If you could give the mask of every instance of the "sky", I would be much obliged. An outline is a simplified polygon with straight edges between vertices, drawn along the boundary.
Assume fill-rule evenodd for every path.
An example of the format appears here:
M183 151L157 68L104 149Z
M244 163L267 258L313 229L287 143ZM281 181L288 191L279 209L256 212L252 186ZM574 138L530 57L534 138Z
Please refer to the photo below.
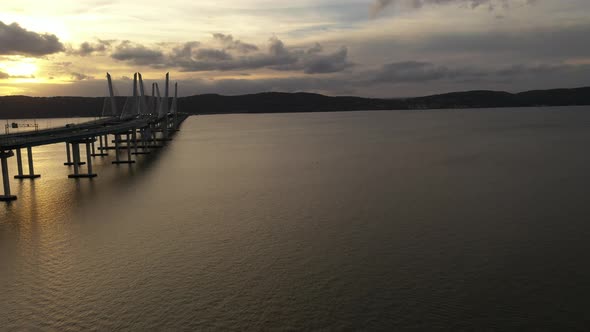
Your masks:
M147 84L155 80L162 81L167 71L178 84L180 96L208 93L231 95L271 91L323 93L329 95L351 95L389 98L406 97L467 90L500 90L514 92L536 89L590 86L590 0L301 0L297 1L265 0L219 0L215 1L155 0L132 1L118 0L0 0L0 95L61 96L103 96L107 94L106 72L111 72L118 95L131 94L133 73L141 72Z

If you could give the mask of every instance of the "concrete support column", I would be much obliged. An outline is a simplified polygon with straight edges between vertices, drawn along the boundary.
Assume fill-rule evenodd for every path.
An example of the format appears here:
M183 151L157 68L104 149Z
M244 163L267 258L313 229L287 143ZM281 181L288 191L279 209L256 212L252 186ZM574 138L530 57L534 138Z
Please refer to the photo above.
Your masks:
M162 131L162 136L164 139L168 139L168 115L166 115L165 119L164 119Z
M66 165L72 165L71 155L70 144L71 143L66 142L66 146L67 162L63 164Z
M86 149L87 169L87 173L83 174L80 173L76 162L80 162L80 151L78 142L72 144L73 148L74 162L74 174L67 175L70 178L92 178L97 176L97 174L92 173L92 164L91 141L86 140L81 143L85 144Z
M0 159L2 171L2 179L3 183L4 195L0 195L0 201L10 201L15 200L18 198L10 193L10 182L8 171L8 166L7 159L15 154L10 150L8 151L0 151Z
M27 147L28 158L29 172L29 177L32 178L37 178L41 176L39 175L34 174L33 157L32 151L32 147Z
M29 174L23 174L22 163L22 157L20 149L17 149L17 160L18 174L14 176L14 178L19 179L33 179L41 177L41 175L35 174L34 173L33 157L32 153L32 149L31 147L27 147L28 160Z
M98 150L101 152L97 153L96 154L95 148L95 144L96 138L97 137L93 138L92 147L92 152L91 156L95 157L99 156L100 157L108 156L108 150L104 148L103 143L103 137L101 134L99 137L98 135L99 142L99 146Z
M17 153L17 165L18 175L14 177L16 178L24 176L23 175L23 171L22 158L21 149L19 148L20 149L16 149Z
M94 142L90 143L87 142L86 144L87 162L87 168L89 176L91 173L92 175L92 168L91 157L90 148L90 144L92 144L93 149L94 147Z
M134 150L134 154L137 154L138 150L137 137L137 131L134 127L132 130L132 137Z
M129 133L126 134L126 138L127 156L127 160L131 161L131 152L130 137Z
M142 138L144 146L144 150L151 151L150 146L149 148L150 143L149 143L151 136L151 130L148 126L148 128L144 128L142 134ZM145 134L145 138L144 136Z
M143 128L139 130L139 136L140 138L138 138L136 132L134 132L135 136L134 135L135 147L134 145L135 150L133 154L136 155L141 155L150 154L150 152L148 149L147 142L148 144L146 133L146 128ZM138 151L138 142L136 142L140 139L139 148L141 148L141 151Z
M120 141L120 137L117 133L115 136L115 148L116 160L112 163L120 163L119 149ZM108 143L108 138L107 141Z
M115 135L116 158L117 159L111 163L116 164L128 164L135 163L135 161L131 159L131 147L129 133L128 134L127 132L126 137L126 138L127 160L121 160L119 154L121 138L120 134Z
M67 158L67 162L63 163L65 164L63 165L70 166L74 165L74 162L72 160L72 153L70 147L72 144L73 143L66 142L66 148ZM78 160L79 165L83 165L86 163L84 162L80 162L82 161Z
M79 169L80 157L79 144L77 143L73 143L72 145L73 151L74 175L79 175Z
M159 131L161 131L161 123L160 123L158 124L153 125L152 134L152 139L153 143L151 145L152 148L162 148L164 144L163 143L161 144L157 143L164 140L163 138L158 138L157 133Z

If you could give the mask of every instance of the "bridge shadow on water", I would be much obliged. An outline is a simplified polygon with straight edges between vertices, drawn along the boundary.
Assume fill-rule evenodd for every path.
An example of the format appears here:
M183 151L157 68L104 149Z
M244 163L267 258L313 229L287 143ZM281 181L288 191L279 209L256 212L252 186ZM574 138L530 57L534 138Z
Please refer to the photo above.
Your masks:
M130 187L143 179L153 172L158 164L169 152L169 145L174 141L170 141L164 147L152 150L150 154L134 156L135 163L114 165L110 164L115 159L114 152L105 157L93 157L93 162L97 178L68 179L63 176L56 176L56 174L49 174L33 181L25 179L25 180L13 180L13 190L18 196L18 200L4 203L4 209L0 213L0 221L16 226L21 221L38 221L49 220L57 218L67 210L82 208L104 194L120 192L121 188ZM48 161L55 169L59 169L54 165L60 165L61 160L55 157ZM73 167L69 166L65 173L71 172ZM120 155L125 156L125 150L121 150ZM45 172L49 173L54 172L54 168ZM64 173L63 169L59 172Z
M68 179L65 175L72 171L72 167L64 167L60 156L53 156L44 162L46 167L40 168L44 175L38 180L15 180L11 181L18 200L6 203L0 208L0 260L6 264L1 270L7 271L18 262L10 261L9 257L15 257L15 253L26 249L27 245L34 243L43 246L45 242L61 243L64 247L60 249L43 248L55 253L65 249L70 241L76 241L77 228L86 226L88 213L100 213L105 206L120 204L140 186L140 182L156 172L157 166L169 153L171 141L165 147L158 149L147 155L136 156L134 164L111 165L115 157L113 153L106 157L94 157L98 177L93 179ZM34 256L38 253L27 253Z
M135 158L136 162L132 164L127 164L113 165L118 171L114 177L110 178L109 185L125 185L137 181L151 173L157 164L168 152L168 147L167 145L162 148L153 150L150 154L140 156ZM167 144L170 144L174 141L171 141Z

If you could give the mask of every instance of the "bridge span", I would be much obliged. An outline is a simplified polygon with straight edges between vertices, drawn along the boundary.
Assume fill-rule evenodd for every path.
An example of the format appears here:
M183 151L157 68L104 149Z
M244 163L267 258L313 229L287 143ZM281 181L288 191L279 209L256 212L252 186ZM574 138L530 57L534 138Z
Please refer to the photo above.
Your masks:
M164 97L160 95L158 83L152 84L152 96L146 96L141 73L134 73L133 96L127 98L123 108L119 111L115 99L111 75L106 73L110 96L105 98L101 119L63 127L19 133L0 135L0 158L4 193L0 197L0 201L10 201L18 199L10 192L10 181L8 167L8 159L16 155L17 169L18 174L13 178L33 180L41 176L34 171L33 153L32 147L58 143L65 143L67 160L63 164L73 168L73 173L67 176L71 178L92 178L98 176L92 170L92 158L108 155L110 150L114 150L115 156L114 164L130 164L135 163L131 155L147 154L164 146L179 129L182 122L187 118L189 114L178 112L177 105L178 84L174 84L174 97L169 97L169 73L166 74ZM28 174L23 173L22 149L27 149ZM81 161L80 144L86 147L86 161ZM109 146L109 139L112 135L114 139L110 142L115 144ZM84 173L80 167L86 165Z

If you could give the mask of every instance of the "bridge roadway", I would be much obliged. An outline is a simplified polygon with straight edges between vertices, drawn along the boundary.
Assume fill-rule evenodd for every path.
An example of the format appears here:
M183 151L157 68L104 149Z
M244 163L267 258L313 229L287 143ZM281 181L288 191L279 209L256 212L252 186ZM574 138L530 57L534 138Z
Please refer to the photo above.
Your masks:
M175 133L182 122L187 118L188 114L174 112L160 117L150 114L137 115L128 119L122 119L118 117L112 117L56 128L14 134L0 135L0 156L4 194L0 196L0 201L9 201L17 199L10 192L7 159L15 155L12 150L16 150L18 175L13 176L18 179L34 179L41 176L34 173L32 147L65 142L67 154L67 161L64 165L73 166L75 172L69 175L70 178L92 178L97 176L92 170L92 157L108 155L108 139L110 134L115 136L115 160L112 164L130 164L135 162L131 157L133 148L135 154L148 154L152 148L158 148ZM27 148L29 174L24 174L23 170L21 149ZM80 161L80 144L86 145L86 162ZM95 153L95 143L99 137L101 153ZM122 149L126 150L127 158L122 160L119 152ZM81 173L79 167L86 164L87 173ZM157 137L157 132L161 132L161 137ZM122 134L126 136L125 140L121 139ZM121 146L121 142L126 142L125 146ZM138 133L141 139L137 137Z
M124 121L114 118L108 118L79 124L30 132L4 135L0 135L0 151L10 150L64 142L68 142L82 140L91 137L96 137L111 134L123 134L135 129L142 129L148 127L150 123L149 119L145 118L132 119Z

